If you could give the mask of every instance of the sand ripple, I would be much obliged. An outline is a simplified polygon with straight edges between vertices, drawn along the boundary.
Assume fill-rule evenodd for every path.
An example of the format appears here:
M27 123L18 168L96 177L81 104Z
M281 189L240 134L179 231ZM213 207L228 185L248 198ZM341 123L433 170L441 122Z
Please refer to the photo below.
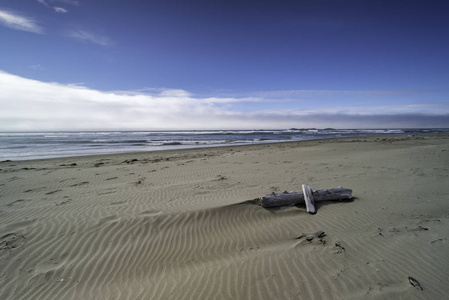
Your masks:
M155 157L144 153L134 157L110 156L107 160L96 157L77 158L75 168L72 159L12 163L1 166L0 223L0 299L362 299L447 299L448 293L444 279L449 276L448 237L449 219L447 197L449 189L441 180L447 177L443 170L449 166L449 158L443 155L449 148L444 140L421 140L419 145L406 140L386 144L373 138L370 142L340 142L270 145L225 149L211 149L159 154ZM301 183L308 183L314 188L328 188L340 185L352 188L357 198L351 202L325 203L317 205L319 213L309 216L302 207L266 210L245 201L272 191L298 189ZM303 238L298 239L301 233L325 231L326 236L309 242ZM423 291L413 287L408 281L409 275L421 283Z

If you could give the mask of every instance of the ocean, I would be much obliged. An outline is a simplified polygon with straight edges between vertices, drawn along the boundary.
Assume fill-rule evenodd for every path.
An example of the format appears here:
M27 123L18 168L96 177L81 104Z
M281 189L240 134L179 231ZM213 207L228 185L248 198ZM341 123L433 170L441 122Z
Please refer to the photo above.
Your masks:
M202 147L209 147L280 142L333 138L382 135L438 134L449 133L449 129L316 129L312 128L304 129L291 128L286 130L202 130L180 131L93 131L71 132L0 132L0 161L9 160L22 160L91 155L148 151Z

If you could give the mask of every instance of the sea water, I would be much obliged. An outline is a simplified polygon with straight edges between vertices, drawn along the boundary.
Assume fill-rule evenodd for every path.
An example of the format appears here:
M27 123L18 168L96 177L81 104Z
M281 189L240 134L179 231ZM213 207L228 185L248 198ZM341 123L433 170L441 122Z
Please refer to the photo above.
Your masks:
M449 129L317 129L313 128L303 129L292 128L284 130L199 130L177 131L91 131L69 132L0 132L0 161L9 160L19 160L104 154L134 152L205 147L295 141L330 138L383 135L435 134L444 133L449 133Z

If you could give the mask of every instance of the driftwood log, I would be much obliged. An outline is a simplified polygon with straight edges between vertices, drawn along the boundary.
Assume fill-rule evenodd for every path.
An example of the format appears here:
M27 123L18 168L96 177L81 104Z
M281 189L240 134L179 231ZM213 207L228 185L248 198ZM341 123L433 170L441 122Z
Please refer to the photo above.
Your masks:
M315 213L316 211L314 206L314 202L319 201L348 200L352 198L352 190L347 188L339 187L334 189L330 189L318 190L312 191L310 187L306 185L303 185L303 192L293 192L272 193L261 197L257 199L255 199L255 203L265 208L297 205L306 203L307 211L311 213ZM304 194L308 194L310 190L310 195L305 197Z
M313 192L311 188L307 185L303 184L302 187L303 194L307 212L314 214L316 213L316 210L314 206L314 201Z

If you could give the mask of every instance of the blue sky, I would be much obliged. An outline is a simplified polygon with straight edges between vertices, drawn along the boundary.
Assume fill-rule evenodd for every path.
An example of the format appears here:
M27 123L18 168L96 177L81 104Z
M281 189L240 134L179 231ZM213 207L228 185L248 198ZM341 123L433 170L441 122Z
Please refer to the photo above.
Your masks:
M24 130L211 129L318 127L354 128L403 127L449 127L449 3L445 1L151 1L81 0L3 0L0 4L0 82L0 130Z

